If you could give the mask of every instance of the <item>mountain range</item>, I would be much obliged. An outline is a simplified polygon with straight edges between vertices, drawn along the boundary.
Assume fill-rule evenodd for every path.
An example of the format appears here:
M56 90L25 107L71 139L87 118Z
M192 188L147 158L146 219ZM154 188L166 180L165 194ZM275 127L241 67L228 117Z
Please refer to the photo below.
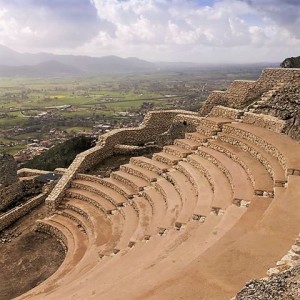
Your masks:
M34 54L17 52L5 46L0 45L0 76L40 76L63 75L95 74L110 73L138 72L153 71L157 69L156 64L133 57L127 58L122 58L115 56L91 57L87 56L65 55L59 55L47 53L40 53Z
M210 71L212 70L229 72L239 70L244 67L248 71L260 72L262 68L278 66L280 63L254 64L203 64L187 62L157 62L155 63L133 57L127 58L123 58L116 56L111 56L95 57L75 55L60 55L48 53L38 53L34 54L28 53L20 53L0 44L0 77L26 76L37 77L49 76L80 75L95 75L100 74L123 73L149 72L162 71L178 71L193 70Z

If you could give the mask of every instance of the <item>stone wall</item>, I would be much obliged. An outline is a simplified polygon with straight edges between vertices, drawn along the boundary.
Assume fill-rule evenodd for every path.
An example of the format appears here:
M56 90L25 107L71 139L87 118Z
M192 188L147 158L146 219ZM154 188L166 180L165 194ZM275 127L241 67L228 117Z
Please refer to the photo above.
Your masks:
M169 110L165 111L154 111L147 114L139 127L135 128L115 129L106 134L100 136L96 146L79 154L68 168L46 200L47 205L49 210L49 214L52 214L63 198L66 190L70 186L71 180L75 177L77 173L83 173L87 170L91 169L94 165L98 164L103 160L113 155L115 146L120 144L125 145L139 146L151 142L157 142L160 138L174 123L174 118L180 114L188 116L193 116L197 115L196 113L182 110ZM183 122L182 118L176 122Z
M3 210L14 202L17 197L22 193L22 183L19 181L16 182L11 184L10 185L3 188L0 188L0 211Z
M185 133L189 132L193 132L196 131L197 126L199 126L203 118L198 115L200 114L196 113L190 112L190 114L180 114L176 115L169 129L165 132L157 137L157 145L161 147L165 145L172 144L175 139L179 139L184 138Z
M215 106L208 115L208 117L217 117L226 118L234 120L241 121L244 123L250 124L270 130L275 132L280 133L285 129L286 123L285 121L275 117L263 114L259 114L250 112L244 112L244 111L232 108L220 106Z
M228 107L220 106L214 106L210 112L208 116L211 117L218 117L230 119L234 120L237 119L238 119L245 113L241 110L240 110Z
M25 215L35 207L41 203L46 199L46 193L43 193L31 199L25 203L18 206L1 215L0 218L0 231L12 224L14 222L21 217Z
M265 92L271 89L276 86L283 84L299 84L300 78L300 69L267 68L263 71L261 75L257 81L234 81L226 92L214 92L209 96L204 104L200 110L200 115L204 116L208 114L214 106L219 105L227 106L235 108L243 108L252 102L256 100Z
M21 177L20 180L22 184L22 189L20 195L19 194L18 198L24 197L23 198L30 196L36 195L41 193L44 185L46 184L36 180L36 177Z
M300 78L297 84L291 84L285 85L274 90L271 96L265 101L258 102L253 108L253 113L260 113L273 116L286 121L286 125L283 132L288 135L293 139L300 140Z
M12 155L8 154L0 154L0 211L4 209L11 204L20 193L21 191L21 184L18 180L17 171L17 164Z
M22 177L27 177L36 176L46 174L50 173L48 172L50 171L39 170L35 169L23 168L19 170L18 169L17 174L19 178Z
M128 155L132 156L143 155L143 154L157 152L161 150L161 148L154 145L137 146L129 145L123 145L119 144L114 147L114 154L121 155Z
M5 187L11 184L16 182L18 180L17 173L17 164L12 155L8 154L0 154L0 188Z
M222 91L213 91L208 97L200 109L200 114L201 116L205 116L208 115L214 106L228 106L228 104L226 92Z
M15 182L5 187L0 188L0 210L4 211L17 202L23 202L26 198L35 196L45 191L49 192L53 189L55 182L45 183L40 181L36 179L39 175L48 174L49 172L47 171L31 169L24 168L16 171L18 181Z
M261 114L257 114L249 112L245 112L242 118L243 122L249 124L255 125L256 126L265 128L271 130L275 132L281 133L285 127L285 121L284 121L272 116Z

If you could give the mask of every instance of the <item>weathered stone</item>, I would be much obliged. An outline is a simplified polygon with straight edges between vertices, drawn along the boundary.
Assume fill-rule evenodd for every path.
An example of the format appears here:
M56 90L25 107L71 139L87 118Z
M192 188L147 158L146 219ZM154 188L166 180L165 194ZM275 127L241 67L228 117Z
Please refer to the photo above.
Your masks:
M292 251L297 254L300 254L300 246L296 245L293 245L292 247Z

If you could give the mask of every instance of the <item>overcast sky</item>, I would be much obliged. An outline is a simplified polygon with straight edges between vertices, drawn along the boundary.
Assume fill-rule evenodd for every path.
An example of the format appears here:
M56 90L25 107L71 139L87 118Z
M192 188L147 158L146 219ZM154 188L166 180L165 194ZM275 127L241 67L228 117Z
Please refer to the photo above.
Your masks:
M300 0L0 0L0 44L7 46L19 52L49 52L63 54L77 54L94 56L115 55L123 57L133 56L153 61L229 62L274 62L281 61L286 57L300 55Z

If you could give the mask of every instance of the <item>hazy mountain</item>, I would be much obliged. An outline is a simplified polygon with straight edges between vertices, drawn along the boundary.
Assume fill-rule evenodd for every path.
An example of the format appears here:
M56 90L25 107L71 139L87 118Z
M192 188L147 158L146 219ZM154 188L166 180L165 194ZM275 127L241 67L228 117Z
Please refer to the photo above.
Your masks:
M194 71L192 70L199 71L224 71L228 72L233 71L243 71L241 70L249 71L253 70L266 68L271 67L278 67L280 62L268 63L250 63L252 64L247 63L241 64L243 63L227 63L229 64L221 63L223 64L217 63L204 63L182 62L156 62L156 67L157 65L158 70L165 71Z
M73 74L84 73L91 73L95 74L100 73L112 73L129 72L150 71L154 71L157 69L155 64L147 61L136 58L126 58L126 59L115 56L94 57L70 55L58 55L47 53L39 53L35 54L23 53L19 53L0 44L0 76L12 76L19 75L34 76L39 74L48 75ZM44 69L46 73L42 73Z
M46 76L72 75L77 75L82 73L82 71L72 66L63 64L56 61L50 61L46 62L31 66L24 65L26 66L12 66L0 65L0 76L4 77L9 76L35 76L39 77Z
M5 46L0 45L0 76L49 76L89 74L118 73L138 72L167 71L210 71L215 70L219 72L232 72L244 70L247 72L252 71L259 72L266 67L270 67L279 66L279 63L243 64L203 64L188 62L158 62L154 63L132 57L126 59L115 56L94 57L73 55L57 55L49 53L40 53L34 54L17 52Z

